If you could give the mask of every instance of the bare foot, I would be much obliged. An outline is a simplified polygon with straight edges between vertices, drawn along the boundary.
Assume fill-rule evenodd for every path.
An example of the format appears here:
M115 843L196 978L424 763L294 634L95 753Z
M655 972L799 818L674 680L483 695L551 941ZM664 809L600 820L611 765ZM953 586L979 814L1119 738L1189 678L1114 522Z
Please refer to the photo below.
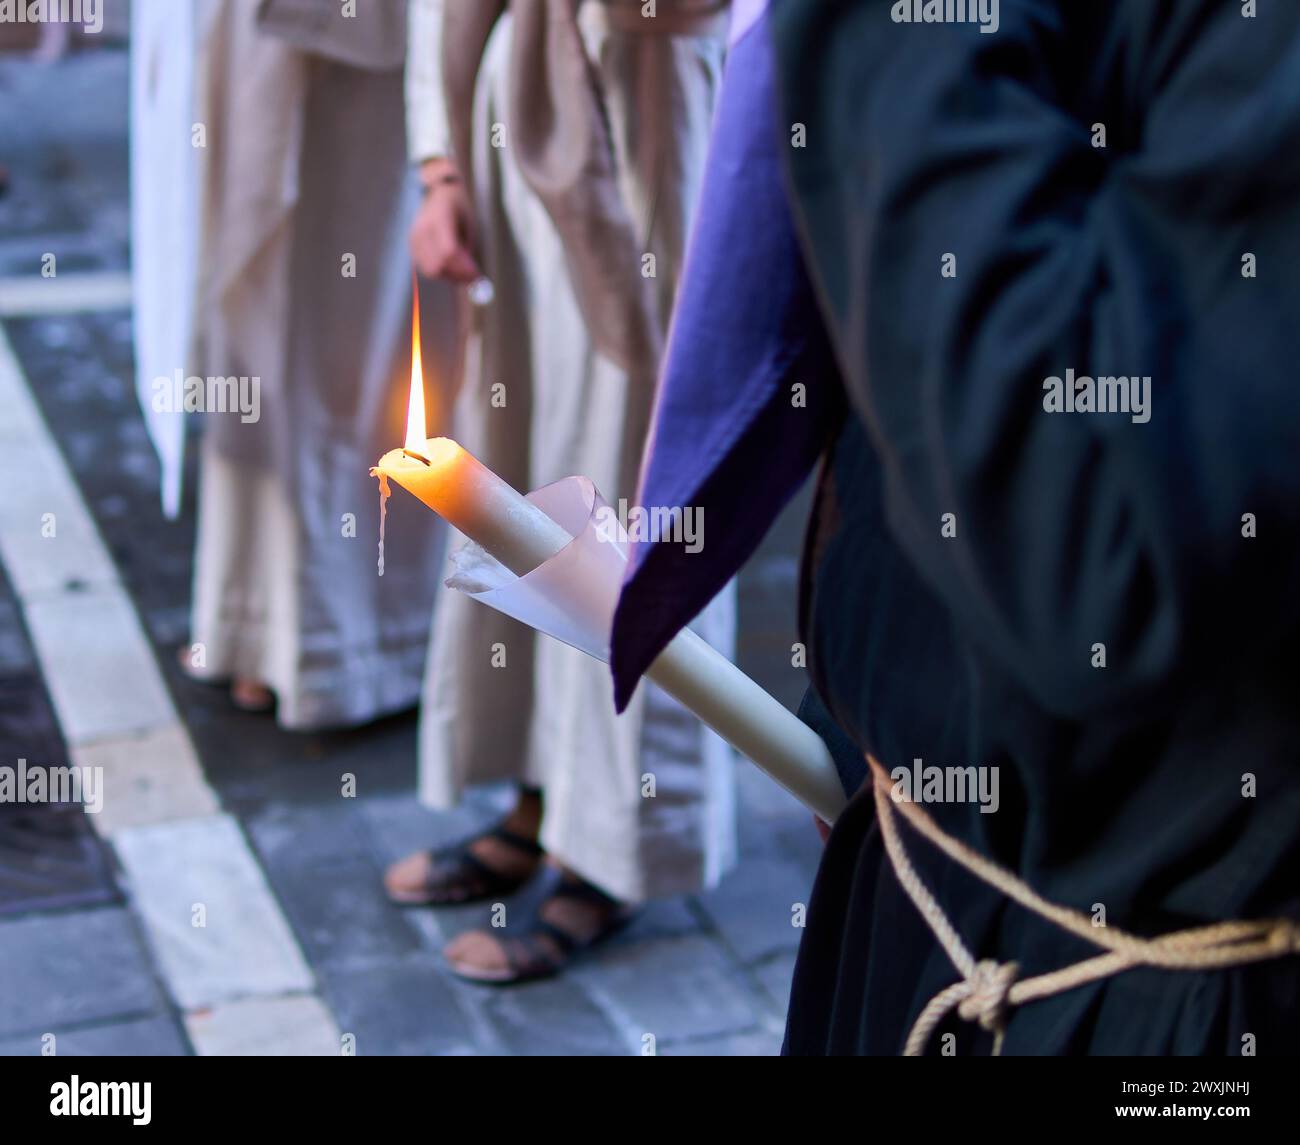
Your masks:
M265 712L273 706L274 696L266 686L254 680L237 678L232 682L230 692L232 701L237 708L249 712Z

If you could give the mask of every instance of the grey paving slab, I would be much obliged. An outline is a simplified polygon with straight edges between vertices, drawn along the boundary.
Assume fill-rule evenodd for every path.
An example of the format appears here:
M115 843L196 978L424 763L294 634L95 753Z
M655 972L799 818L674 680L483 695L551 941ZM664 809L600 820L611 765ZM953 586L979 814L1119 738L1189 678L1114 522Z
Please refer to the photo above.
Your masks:
M644 904L627 927L609 940L610 946L614 947L656 939L681 937L700 933L702 928L700 916L685 896L671 899L654 901Z
M267 873L310 963L314 966L363 964L412 954L422 947L420 935L407 920L407 912L389 903L382 893L379 871L369 859L342 859L316 864L271 865Z
M94 817L85 813L79 803L16 804L0 802L0 916L26 916L41 912L90 909L119 901L121 897L115 879L111 856L90 825ZM4 739L7 721L0 717L0 742Z
M753 967L752 972L772 1001L773 1012L783 1016L787 1012L791 985L796 957L795 952L774 956Z
M35 670L35 658L23 628L20 608L16 600L6 592L0 592L0 675L30 673Z
M657 1056L715 1056L770 1057L779 1056L782 1042L782 1033L770 1030L755 1030L735 1034L657 1046Z
M490 901L456 906L433 908L406 908L405 913L410 923L422 937L422 941L428 949L439 951L451 940L467 931L489 927L497 902ZM498 901L504 906L508 922L521 921L529 917L546 893L545 881L539 877L515 894Z
M793 924L805 912L813 880L807 870L782 856L753 857L746 860L740 869L727 876L717 888L700 894L698 899L731 949L743 962L750 963L777 952L792 949L800 942L801 930ZM795 912L797 904L805 909Z
M0 269L7 273L31 272L31 245L58 252L60 269L72 269L74 264L125 269L128 222L125 193L127 154L124 145L128 91L127 52L117 49L77 51L53 66L36 65L20 57L0 56L0 83L5 99L5 149L11 180L10 193L0 198Z
M369 841L358 800L339 798L329 802L277 802L264 805L244 817L243 821L258 854L269 869L303 866L307 867L344 859L365 859L371 855Z
M55 1056L69 1057L164 1056L188 1056L191 1050L174 1017L168 1014L154 1016L83 1027L50 1031L54 1039L52 1048ZM0 1056L39 1056L46 1052L45 1034L34 1033L0 1040Z
M570 975L610 1018L631 1052L638 1052L645 1033L665 1042L733 1033L758 1026L762 1009L750 988L714 942L698 935L683 938L656 940L619 947L610 947L569 969Z
M328 967L321 968L322 995L334 1016L341 1033L355 1035L357 1055L378 1056L407 1055L457 1055L474 1053L483 1048L462 1012L453 989L440 972L436 958L427 954L338 971Z
M27 153L49 154L44 145L52 141L71 148L100 145L126 129L128 60L125 50L115 49L73 54L52 65L36 65L19 58L0 57L0 75L16 116L6 129L9 147ZM121 8L121 3L102 6L107 9ZM51 92L59 92L59 100L50 100ZM118 162L125 164L125 155Z
M456 984L465 1009L470 1012L471 1021L487 1023L493 1052L522 1056L575 1056L622 1055L628 1052L625 1042L608 1017L577 984L565 976L505 990Z
M7 802L0 804L0 916L16 916L39 911L83 909L113 902L118 896L108 851L94 836L89 817L78 803L45 803ZM0 668L0 751L7 755L0 762L6 768L21 766L20 759L35 769L62 768L69 762L66 747L21 616L17 599L5 571L0 567L0 644L9 645L4 654L10 666ZM81 789L93 809L102 802L102 785Z
M3 985L0 989L0 1036L56 1031L60 1028L119 1017L143 1015L160 1011L165 1003L148 958L125 909L112 908L28 916L0 923L0 949L3 953Z

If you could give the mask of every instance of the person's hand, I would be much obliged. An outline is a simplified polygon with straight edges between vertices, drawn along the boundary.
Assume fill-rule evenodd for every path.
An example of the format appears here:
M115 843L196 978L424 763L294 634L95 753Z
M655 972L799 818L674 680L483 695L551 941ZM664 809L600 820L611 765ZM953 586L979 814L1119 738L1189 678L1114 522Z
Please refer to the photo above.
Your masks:
M409 231L409 246L413 262L420 275L429 278L443 278L456 283L469 284L482 276L472 254L473 226L472 210L464 183L452 162L446 159L432 159L421 165L420 176L424 191L423 201Z

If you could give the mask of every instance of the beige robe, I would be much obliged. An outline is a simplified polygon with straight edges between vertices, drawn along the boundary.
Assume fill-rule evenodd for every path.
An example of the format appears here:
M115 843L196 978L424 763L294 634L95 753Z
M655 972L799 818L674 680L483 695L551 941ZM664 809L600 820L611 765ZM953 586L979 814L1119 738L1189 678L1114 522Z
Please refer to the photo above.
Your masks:
M199 317L205 375L260 377L260 419L248 424L229 414L205 415L192 626L199 672L216 680L238 675L264 681L277 695L279 722L292 730L354 725L412 706L418 699L442 540L435 517L416 506L390 506L385 575L377 576L378 491L367 469L402 439L409 380L411 272L404 236L417 194L405 157L401 67L363 69L267 34L256 22L258 0L222 0L203 48L201 106L207 141ZM451 292L434 285L422 292L424 351L434 429L449 403L447 354L455 346Z
M443 591L436 607L420 727L420 794L427 805L452 806L466 785L518 779L545 789L542 843L553 856L621 899L635 901L694 890L718 880L735 858L733 756L725 744L656 687L644 683L626 713L615 715L608 667L452 591ZM475 181L481 266L496 288L492 305L473 311L466 376L454 410L454 432L470 450L519 489L533 489L575 473L589 476L610 502L633 497L653 400L652 386L634 381L596 350L579 310L556 229L511 158L506 110L509 16L496 27L484 58L476 99ZM626 202L651 255L664 315L669 313L680 269L690 207L697 196L725 37L649 35L611 26L604 4L588 2L579 13L583 36L604 92ZM409 149L416 160L449 153L449 137L437 68L440 0L414 0L407 81ZM734 644L734 593L723 593L696 625L700 634L729 655ZM504 124L504 146L492 146L494 124Z

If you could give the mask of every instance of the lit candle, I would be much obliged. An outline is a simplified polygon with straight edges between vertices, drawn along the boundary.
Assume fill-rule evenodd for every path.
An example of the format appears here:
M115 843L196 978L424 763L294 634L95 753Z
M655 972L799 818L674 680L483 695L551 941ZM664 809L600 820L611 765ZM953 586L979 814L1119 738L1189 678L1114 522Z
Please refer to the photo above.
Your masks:
M450 438L413 441L408 437L408 446L387 452L372 472L382 478L391 478L514 573L523 576L554 556L573 539L569 533Z
M730 743L826 821L832 823L846 802L836 769L822 738L694 632L682 630L646 672L648 677ZM570 544L572 535L455 442L447 438L424 439L423 392L417 344L413 358L412 393L405 448L389 451L372 471L386 488L388 478L406 489L516 575L524 577Z

